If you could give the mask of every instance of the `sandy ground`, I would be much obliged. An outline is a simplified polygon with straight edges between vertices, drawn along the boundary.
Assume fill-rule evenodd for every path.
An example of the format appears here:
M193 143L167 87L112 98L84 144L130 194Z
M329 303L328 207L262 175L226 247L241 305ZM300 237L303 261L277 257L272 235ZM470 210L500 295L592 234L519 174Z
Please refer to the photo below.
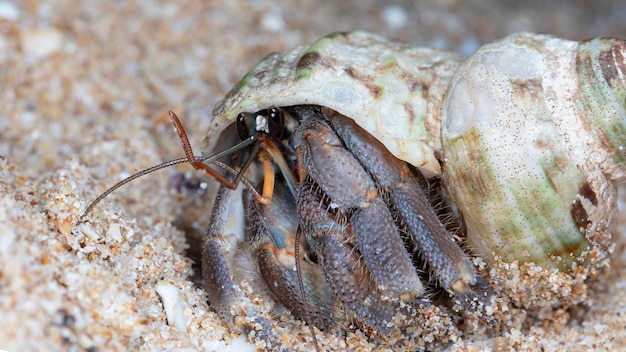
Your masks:
M468 55L483 44L520 30L543 32L575 40L599 36L626 37L626 4L610 1L555 3L544 1L517 2L475 1L404 1L389 5L382 1L344 1L342 5L304 0L295 2L243 1L218 2L137 0L131 1L68 1L0 0L0 299L0 351L221 350L264 349L262 338L254 347L246 337L225 326L207 304L207 298L194 273L194 244L188 245L181 229L200 231L207 226L209 205L195 210L204 217L180 215L184 205L202 203L202 196L176 192L171 177L190 168L183 166L140 179L107 199L90 215L88 222L77 226L77 217L89 202L108 187L134 171L183 155L166 115L169 109L176 111L189 131L192 145L199 146L210 120L212 107L251 66L268 53L305 43L331 31L364 29L416 44L452 50ZM481 334L458 336L452 350L615 350L626 347L626 279L623 244L615 248L613 267L596 281L585 304L578 308L545 312L527 321L519 321L501 329L501 338L486 339ZM311 350L309 330L263 296L249 295L251 306L270 323L281 343L293 350ZM317 334L323 349L350 350L392 349L385 342L358 332ZM168 323L158 290L169 286L182 304L179 308L179 320ZM192 224L180 221L194 217Z

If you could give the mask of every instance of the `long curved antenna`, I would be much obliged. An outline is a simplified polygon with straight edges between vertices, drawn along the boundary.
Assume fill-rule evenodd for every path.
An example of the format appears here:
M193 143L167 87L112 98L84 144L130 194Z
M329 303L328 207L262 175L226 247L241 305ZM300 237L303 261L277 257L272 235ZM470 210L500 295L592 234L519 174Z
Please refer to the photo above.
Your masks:
M187 161L187 158L181 158L173 160L156 165L140 171L122 180L111 187L101 194L93 201L90 204L82 214L79 219L78 224L82 222L84 218L100 201L119 188L135 179L153 172L167 167L182 163Z
M269 202L267 198L259 193L253 185L243 175L247 167L253 160L249 160L246 164L245 167L239 171L217 160L222 157L231 154L244 148L256 142L254 150L256 153L260 149L257 138L253 136L231 147L217 153L211 156L195 156L192 149L185 131L177 116L174 112L169 111L169 115L179 136L186 157L165 162L140 171L124 179L108 189L94 200L89 205L79 218L79 225L100 201L119 188L135 179L161 169L181 163L188 162L197 170L203 170L213 177L217 182L230 189L235 189L240 180L259 202L266 204ZM234 176L234 181L230 181L217 171L209 167L208 164L213 164L223 169Z
M90 213L97 204L113 192L122 186L140 177L164 168L183 163L188 161L187 157L165 162L140 171L120 181L108 189L91 202L79 218L77 225L83 222L84 218ZM227 172L235 176L239 174L239 171L217 160L213 160L211 163L223 169ZM257 198L261 198L261 196L249 180L242 176L241 181L243 185ZM216 156L194 156L194 160L201 162L205 162L215 157Z

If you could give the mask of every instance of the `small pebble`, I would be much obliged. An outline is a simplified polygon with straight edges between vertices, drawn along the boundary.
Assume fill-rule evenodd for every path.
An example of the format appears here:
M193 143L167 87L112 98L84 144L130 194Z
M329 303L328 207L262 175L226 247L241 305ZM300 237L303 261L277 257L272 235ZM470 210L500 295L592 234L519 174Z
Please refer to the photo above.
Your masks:
M393 5L387 7L383 9L381 15L383 19L391 30L396 30L402 28L407 23L408 17L406 11L400 6Z
M279 32L283 30L285 26L285 24L281 13L276 11L272 11L264 15L261 20L261 26L266 30L270 32Z
M111 223L109 226L107 233L107 236L118 242L122 242L122 237L121 232L120 225L116 223Z
M21 44L24 56L27 60L36 61L47 57L60 49L63 41L63 35L59 30L52 28L43 28L39 29L34 29L23 32L21 39Z
M14 3L9 1L0 1L0 19L2 19L14 22L18 20L20 13L18 6Z

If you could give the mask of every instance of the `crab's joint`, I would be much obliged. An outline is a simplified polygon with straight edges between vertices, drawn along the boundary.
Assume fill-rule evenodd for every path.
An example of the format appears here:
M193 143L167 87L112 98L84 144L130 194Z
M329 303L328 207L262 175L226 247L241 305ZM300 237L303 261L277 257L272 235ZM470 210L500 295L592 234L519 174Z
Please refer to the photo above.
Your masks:
M272 159L266 150L259 151L258 158L261 163L263 170L264 175L263 188L261 196L256 199L262 204L269 204L272 198L272 194L274 190L274 183L275 179L274 170L272 162Z
M470 285L468 285L469 283L462 279L457 279L459 280L456 280L450 284L450 288L455 292L464 292L470 289Z
M202 170L206 172L226 188L233 190L237 187L237 182L231 182L218 172L214 170L202 162L196 159L184 128L177 115L173 111L169 111L169 115L174 125L175 130L179 136L182 146L189 163L197 170Z
M294 197L297 193L297 188L298 182L297 178L278 147L274 141L265 135L260 137L260 146L264 154L259 153L259 160L263 163L264 182L263 196L267 197L266 188L265 183L270 182L274 183L273 179L275 174L272 162L276 164L284 178L290 191ZM261 158L268 160L267 165ZM271 194L272 190L269 190L270 193L269 198L271 201ZM272 180L267 179L271 176ZM263 204L268 204L266 203L260 202Z

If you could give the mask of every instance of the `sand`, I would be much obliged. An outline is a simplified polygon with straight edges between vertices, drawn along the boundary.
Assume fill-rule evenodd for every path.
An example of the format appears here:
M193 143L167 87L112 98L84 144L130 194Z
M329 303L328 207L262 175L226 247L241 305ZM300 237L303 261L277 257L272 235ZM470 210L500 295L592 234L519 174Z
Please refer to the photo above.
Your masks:
M334 30L364 29L416 44L451 50L467 55L483 44L520 30L543 32L574 40L600 36L626 37L626 7L618 2L601 1L588 8L583 1L566 4L536 2L500 7L496 1L398 3L391 6L382 1L344 2L340 5L304 0L295 3L262 1L199 2L195 1L173 2L142 0L113 2L37 1L0 0L0 339L0 350L16 351L237 350L274 349L281 345L290 350L312 350L310 330L256 288L255 282L241 284L246 309L258 319L247 335L223 323L207 304L207 297L196 276L197 243L187 240L183 231L202 233L208 225L209 205L195 187L175 187L182 173L192 174L186 164L137 180L100 203L84 223L77 225L78 217L90 201L120 179L140 169L184 155L166 113L174 109L188 130L192 145L198 148L210 121L212 107L253 64L269 53L305 43ZM442 330L411 337L405 346L360 331L316 333L323 350L393 350L418 348L422 342L431 348L445 347L429 340L445 333L450 350L534 350L611 351L626 347L626 273L623 228L616 240L612 266L584 289L585 302L572 308L531 311L514 308L495 333L483 327L458 326L459 319L441 322ZM271 329L272 338L257 337L266 329ZM505 284L501 289L516 291Z

